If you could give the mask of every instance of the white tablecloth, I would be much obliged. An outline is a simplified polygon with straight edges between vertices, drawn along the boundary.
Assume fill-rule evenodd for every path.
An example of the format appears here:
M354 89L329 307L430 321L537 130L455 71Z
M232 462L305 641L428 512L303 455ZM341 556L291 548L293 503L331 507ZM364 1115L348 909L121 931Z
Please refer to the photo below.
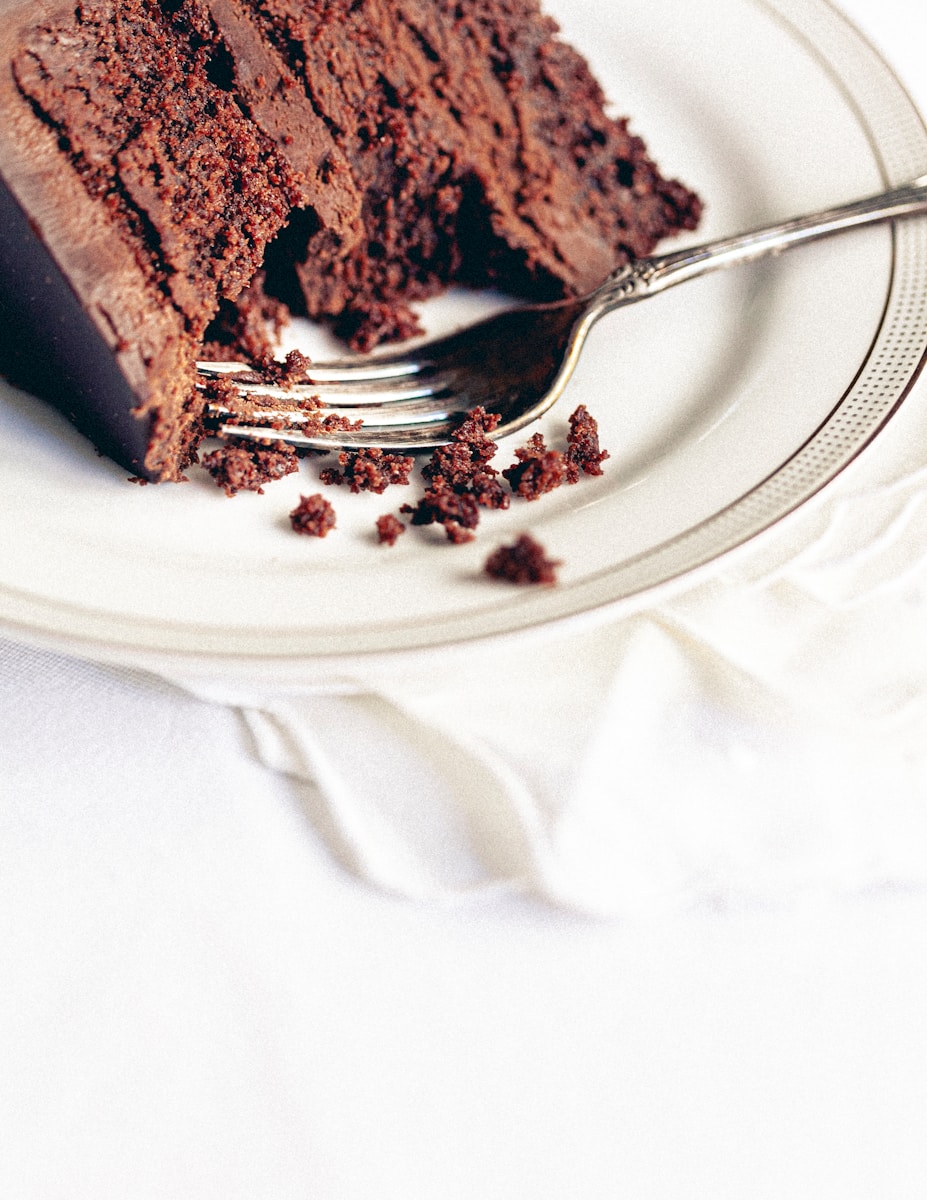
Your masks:
M421 687L413 675L368 693L265 700L194 679L166 682L0 641L0 1195L15 1200L298 1200L411 1200L797 1197L914 1200L927 1186L927 657L927 478L919 473L917 446L927 446L927 380L882 439L792 531L652 613L550 642L529 716L501 707L448 740L467 691L459 682L441 696L446 723L421 732ZM845 8L877 40L927 109L922 62L927 22L906 0L847 0ZM387 767L376 785L338 749L339 729L379 747ZM692 765L680 789L678 761Z

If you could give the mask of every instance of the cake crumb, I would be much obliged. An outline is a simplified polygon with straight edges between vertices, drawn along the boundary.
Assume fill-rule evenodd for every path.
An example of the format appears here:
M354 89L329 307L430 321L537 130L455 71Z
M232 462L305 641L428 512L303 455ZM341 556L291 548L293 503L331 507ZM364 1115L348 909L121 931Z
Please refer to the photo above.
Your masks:
M547 447L542 434L536 432L529 440L527 445L516 450L516 462L502 473L514 492L528 501L532 501L562 485L566 481L568 473L567 460L562 452Z
M348 485L352 493L371 491L379 495L390 485L406 485L415 462L412 456L393 454L378 448L342 450L338 456L338 468L330 467L323 469L320 475L321 481L328 485Z
M479 524L479 506L474 496L467 492L454 490L443 477L437 475L416 506L403 505L400 511L411 515L411 525L420 526L437 523L443 525L448 539L456 544L471 540L473 535L464 538L463 531L472 531Z
M521 534L514 544L500 546L486 560L483 571L492 578L518 584L539 584L552 585L557 582L556 570L563 564L558 560L549 560L543 547L528 534Z
M498 450L497 443L489 436L499 424L501 417L496 413L489 413L479 405L469 412L454 431L448 444L436 447L429 462L421 469L425 479L443 478L451 488L467 488L477 478L485 480L498 474L494 468L487 466Z
M597 422L588 411L585 405L580 405L569 418L570 430L568 437L568 448L566 456L568 482L573 483L578 481L580 471L591 476L603 475L601 463L610 457L608 452L600 448Z
M464 544L475 540L475 534L471 528L468 528L453 520L444 521L444 528L446 536L449 542L456 545Z
M476 407L467 414L453 432L449 443L435 448L430 459L422 469L422 475L431 485L416 507L405 506L403 511L412 513L412 525L441 523L450 541L458 545L473 539L473 531L479 523L479 508L504 509L510 506L510 493L500 480L498 471L489 464L498 449L496 442L489 436L500 422L499 414L486 412L483 407Z
M406 530L406 525L392 513L388 513L377 518L376 525L379 543L391 546L395 545L398 539Z
M265 353L252 358L250 364L252 372L258 376L261 382L287 389L299 384L308 382L311 360L297 348L289 351L282 361L272 354Z
M336 517L334 509L327 499L320 494L300 497L300 501L296 508L288 515L294 532L316 537L325 537L336 525Z
M269 442L265 444L248 441L244 439L231 439L226 443L203 457L201 464L229 497L245 490L263 494L263 485L272 482L298 470L299 460L293 448L280 441Z
M511 495L508 489L500 482L497 471L490 468L476 471L470 478L465 486L466 492L472 496L480 507L498 510L503 510L510 507Z
M308 376L311 363L310 358L297 349L293 349L286 354L282 369L282 380L287 383L304 382Z

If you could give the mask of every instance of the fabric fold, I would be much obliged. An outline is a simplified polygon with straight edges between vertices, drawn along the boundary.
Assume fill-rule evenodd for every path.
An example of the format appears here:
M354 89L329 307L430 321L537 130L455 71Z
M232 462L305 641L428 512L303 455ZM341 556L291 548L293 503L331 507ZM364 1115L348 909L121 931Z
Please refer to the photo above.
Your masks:
M518 638L450 648L438 655L309 665L302 679L242 681L208 671L165 670L162 677L201 699L241 714L242 754L289 779L313 832L346 871L387 892L413 901L455 903L502 891L539 897L558 907L610 917L690 905L776 902L817 891L927 884L927 469L920 460L927 437L926 391L919 387L868 451L814 500L759 538L649 605ZM127 669L122 675L139 684L145 676Z
M476 742L445 730L436 729L380 694L368 693L336 699L305 697L262 709L246 708L241 710L259 760L296 781L308 814L342 864L374 884L409 899L446 901L504 888L519 890L529 885L533 865L542 854L536 828L536 804L516 775Z

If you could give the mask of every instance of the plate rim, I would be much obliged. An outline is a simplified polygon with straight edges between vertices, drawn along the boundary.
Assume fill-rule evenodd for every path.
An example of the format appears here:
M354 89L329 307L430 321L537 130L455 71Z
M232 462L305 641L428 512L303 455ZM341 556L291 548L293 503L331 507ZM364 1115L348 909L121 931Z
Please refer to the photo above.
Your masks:
M546 594L547 611L523 621L523 606L509 605L494 623L482 612L469 618L478 625L461 631L459 615L450 614L391 639L391 622L340 634L338 648L323 648L319 631L236 626L227 622L218 629L130 614L103 613L65 600L39 596L0 584L0 630L12 637L103 661L245 670L284 664L291 668L413 656L557 629L569 624L618 617L654 603L657 597L694 582L707 568L744 547L800 509L838 477L880 434L910 393L927 361L927 318L923 319L907 353L904 382L875 401L869 377L874 363L897 342L896 322L913 260L927 257L927 218L911 218L892 228L890 274L881 321L852 381L817 428L768 475L712 515L670 538L581 579L565 582ZM927 170L927 127L910 94L882 54L848 17L827 0L743 0L773 17L801 42L841 91L867 139L886 188ZM902 145L901 133L890 146L873 125L874 115L859 88L882 89L874 101L903 113L909 140ZM822 46L828 37L842 43L869 67L862 80L851 84ZM587 595L605 576L612 582L607 595ZM825 461L805 476L811 458ZM866 410L866 421L859 425L859 406Z

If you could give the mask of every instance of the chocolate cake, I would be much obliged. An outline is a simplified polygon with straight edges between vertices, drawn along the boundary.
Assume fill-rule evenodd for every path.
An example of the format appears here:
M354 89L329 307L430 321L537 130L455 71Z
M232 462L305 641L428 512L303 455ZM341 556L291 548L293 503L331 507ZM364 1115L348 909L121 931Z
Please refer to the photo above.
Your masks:
M300 496L299 505L288 515L294 532L323 539L336 525L336 515L330 502L319 493L308 496Z
M150 481L180 478L202 434L193 365L206 345L234 341L234 330L254 329L255 315L291 312L328 320L358 350L417 331L412 305L451 283L487 285L540 299L587 291L623 260L650 252L661 237L697 224L700 202L685 186L663 178L625 121L611 119L587 65L529 0L0 0L0 368L20 386L53 400L108 456Z
M549 559L543 546L528 534L521 534L514 543L502 545L490 554L484 565L484 571L490 578L520 585L529 584L554 585L557 581L557 569L563 564L559 561Z

